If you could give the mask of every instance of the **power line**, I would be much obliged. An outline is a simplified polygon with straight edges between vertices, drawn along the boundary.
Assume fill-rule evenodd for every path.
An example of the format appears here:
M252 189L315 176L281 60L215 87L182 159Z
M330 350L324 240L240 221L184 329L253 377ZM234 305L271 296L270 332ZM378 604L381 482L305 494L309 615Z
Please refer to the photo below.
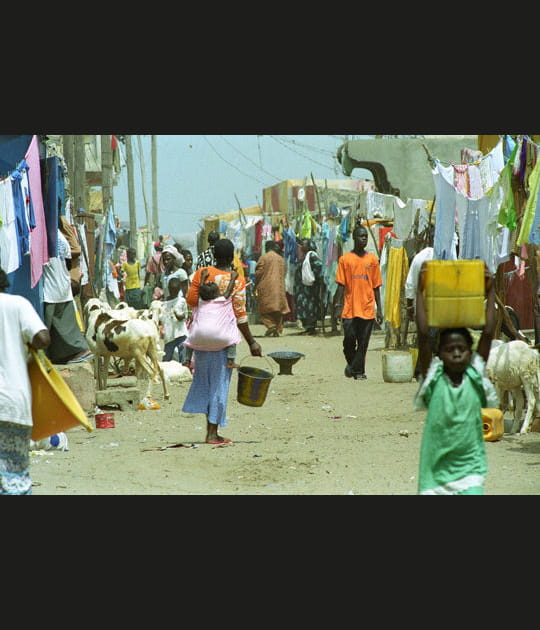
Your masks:
M308 156L297 151L288 146L285 142L276 136L270 135L269 137L292 152L312 162L329 170L333 170L334 169L327 164L323 164L313 159Z
M204 140L205 140L216 154L221 159L225 162L243 175L260 183L265 185L265 182L244 172L235 165L230 162L223 157L215 148L209 141L206 136L203 135Z
M281 138L284 142L288 142L294 146L302 147L307 149L313 151L326 155L334 156L335 155L334 151L331 151L327 149L323 149L309 144L305 144L295 139L288 139L284 136L281 136Z
M257 168L266 174L269 175L279 182L283 180L283 178L278 177L270 173L264 169L255 162L236 147L223 136L220 136L226 143L234 149L247 160L251 163Z

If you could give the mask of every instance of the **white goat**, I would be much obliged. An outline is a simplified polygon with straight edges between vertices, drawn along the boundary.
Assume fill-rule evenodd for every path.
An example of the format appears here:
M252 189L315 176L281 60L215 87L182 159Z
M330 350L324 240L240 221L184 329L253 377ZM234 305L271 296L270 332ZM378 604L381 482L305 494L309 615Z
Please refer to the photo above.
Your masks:
M159 362L160 366L163 370L167 383L170 384L188 382L192 381L193 377L190 369L184 366L175 360L164 362Z
M540 355L536 350L529 347L525 342L518 340L508 342L492 346L487 364L487 372L497 391L500 403L500 407L503 412L507 410L509 405L508 396L512 396L514 404L514 418L511 433L525 434L530 430L537 408L540 408L540 379L539 375ZM525 418L522 423L523 410L526 402Z

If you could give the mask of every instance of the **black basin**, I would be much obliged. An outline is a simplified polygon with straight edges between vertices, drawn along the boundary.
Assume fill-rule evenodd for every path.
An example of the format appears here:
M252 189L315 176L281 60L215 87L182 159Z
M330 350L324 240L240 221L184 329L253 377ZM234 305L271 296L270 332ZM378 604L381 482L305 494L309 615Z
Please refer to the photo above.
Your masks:
M292 366L297 363L300 359L304 357L305 355L301 353L290 351L281 351L277 352L272 352L267 355L276 361L280 367L279 375L292 375Z

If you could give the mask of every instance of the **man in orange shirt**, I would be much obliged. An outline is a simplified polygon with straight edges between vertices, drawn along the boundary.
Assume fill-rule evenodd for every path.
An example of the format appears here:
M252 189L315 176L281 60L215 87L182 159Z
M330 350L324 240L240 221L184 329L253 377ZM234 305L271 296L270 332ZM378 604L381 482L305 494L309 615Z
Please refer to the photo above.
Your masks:
M352 251L341 256L339 260L335 279L338 286L336 293L336 309L342 309L341 316L344 335L343 344L343 350L347 365L345 369L345 376L349 378L353 377L357 380L366 380L365 367L367 350L375 321L381 326L383 319L383 314L380 297L380 288L382 284L382 279L379 261L377 256L365 250L368 240L368 232L364 226L358 224L353 231L354 247Z

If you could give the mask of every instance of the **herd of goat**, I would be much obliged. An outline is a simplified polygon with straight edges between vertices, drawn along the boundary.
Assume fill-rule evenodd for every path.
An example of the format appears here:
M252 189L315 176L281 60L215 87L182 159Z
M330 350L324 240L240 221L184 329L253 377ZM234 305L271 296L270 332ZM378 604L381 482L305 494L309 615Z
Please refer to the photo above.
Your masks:
M111 356L124 361L124 371L134 361L137 378L146 376L148 383L146 396L150 396L152 384L161 381L165 400L170 397L165 371L173 368L160 361L163 352L160 336L161 315L163 311L163 303L155 300L148 309L136 310L121 301L115 308L97 298L91 298L85 305L83 311L87 342L94 355L95 374L98 390L106 389ZM540 353L519 330L519 323L514 319L509 331L503 324L503 332L510 337L510 341L494 340L487 365L487 372L497 391L501 410L506 413L513 406L513 424L510 432L524 434L531 430L532 424L540 407ZM177 369L189 372L189 369L175 363ZM509 306L506 313L514 315Z
M162 310L162 303L157 301L152 303L150 309L136 310L121 301L114 309L98 298L91 298L85 305L83 311L86 339L89 346L94 355L95 376L98 390L106 390L111 357L123 360L126 373L131 361L135 362L135 372L138 378L146 375L148 382L146 396L151 396L152 385L158 377L161 381L165 400L170 397L163 367L160 361L162 351L160 341L160 317Z

